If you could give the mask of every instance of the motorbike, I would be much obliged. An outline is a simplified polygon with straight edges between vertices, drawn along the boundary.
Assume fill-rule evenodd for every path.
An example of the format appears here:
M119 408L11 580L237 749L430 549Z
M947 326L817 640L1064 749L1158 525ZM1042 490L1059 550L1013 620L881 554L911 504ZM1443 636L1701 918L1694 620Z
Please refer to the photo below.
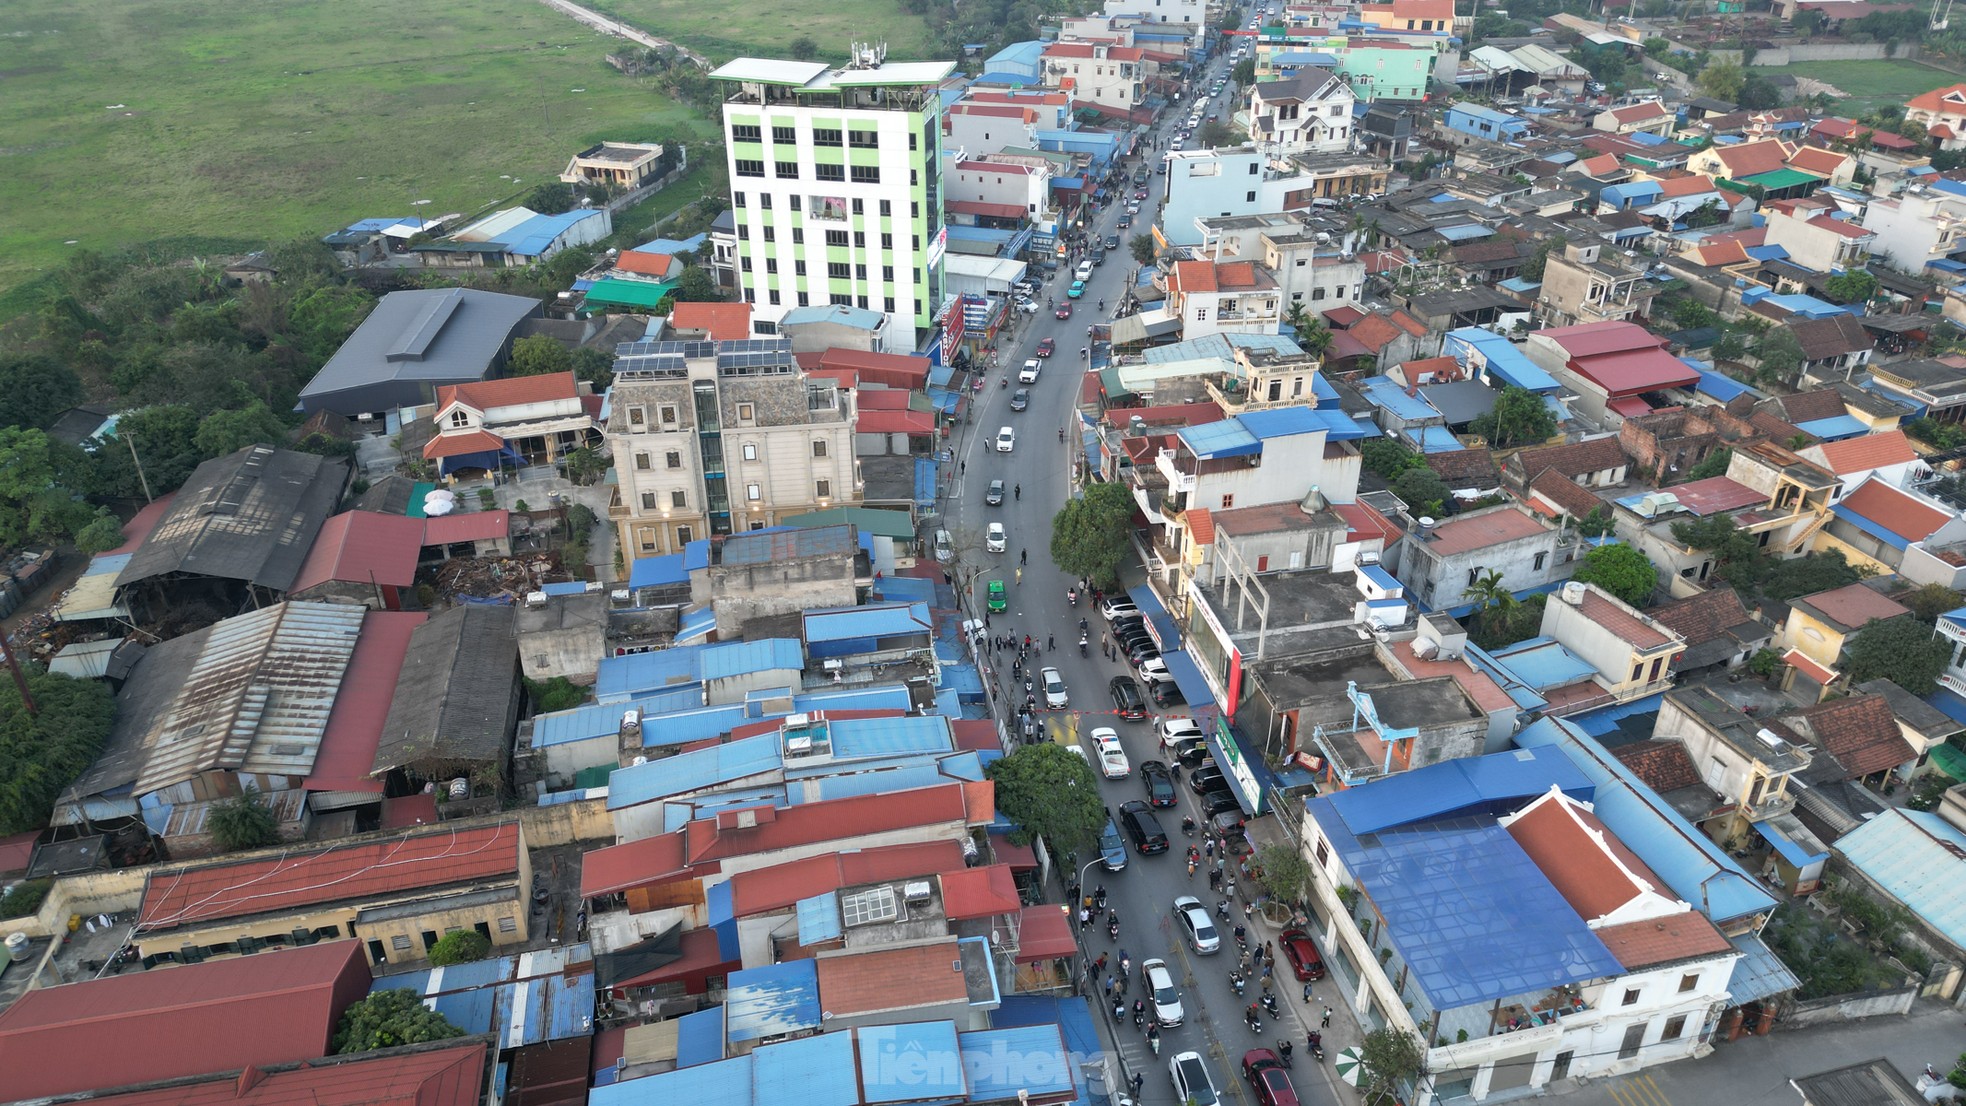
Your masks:
M1098 309L1103 311L1105 307L1105 303L1103 299L1098 300Z
M1235 993L1239 996L1243 994L1246 984L1246 979L1242 974L1232 971L1229 976L1229 981Z
M1245 1012L1245 1022L1252 1033L1260 1034L1262 1030L1262 1024L1256 1007L1252 1006Z
M1159 1057L1161 1041L1158 1025L1148 1027L1146 1036L1148 1045L1155 1056Z
M1230 915L1230 903L1226 898L1217 903L1216 912L1219 919L1226 921Z
M1279 1039L1277 1048L1277 1052L1281 1063L1287 1068L1292 1067L1292 1055L1293 1047L1291 1042L1287 1039Z
M1068 589L1068 604L1076 608L1078 601L1078 593L1076 589Z
M1119 923L1116 915L1110 919L1108 925L1109 939L1116 941L1119 933Z
M1280 1013L1274 992L1269 992L1265 991L1262 1001L1264 1008L1268 1011L1273 1018L1280 1018Z
M1082 657L1089 657L1089 640L1087 636L1082 634L1078 644Z
M1008 376L1000 377L1000 388L1006 390L1008 387Z
M1140 1027L1144 1026L1145 1020L1145 1005L1143 999L1135 999L1133 1007L1133 1020L1136 1027Z
M1325 1055L1321 1041L1321 1032L1312 1029L1307 1036L1307 1044L1315 1059L1321 1063L1325 1060Z
M980 374L973 379L971 387L973 391L979 391L983 388L985 381L985 377Z
M1193 818L1184 816L1182 823L1182 831L1184 836L1191 837L1194 835L1195 827L1195 823Z
M1233 934L1240 950L1247 952L1247 935L1246 928L1242 925L1238 925L1234 927Z

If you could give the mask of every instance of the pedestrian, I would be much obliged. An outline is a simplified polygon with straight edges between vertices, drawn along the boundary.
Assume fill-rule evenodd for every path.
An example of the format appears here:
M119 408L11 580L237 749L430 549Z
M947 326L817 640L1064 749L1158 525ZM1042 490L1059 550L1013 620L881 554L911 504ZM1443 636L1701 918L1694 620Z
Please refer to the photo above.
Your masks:
M1233 879L1227 879L1225 887L1225 894L1229 897L1233 898L1236 894L1237 885Z
M1021 586L1022 569L1018 568L1015 572L1015 584Z
M1321 1028L1329 1028L1333 1011L1331 1007L1327 1005L1323 1008L1320 1025Z
M1108 961L1108 954L1102 951L1096 962L1097 970L1103 975L1107 969Z
M1114 997L1115 982L1112 977L1106 977L1103 982L1103 987L1107 997L1110 998Z
M1130 976L1121 975L1117 977L1118 979L1118 990L1120 995L1123 996L1128 992L1130 985Z
M1266 961L1274 962L1274 950L1271 942L1266 941L1263 950L1263 954Z
M1307 1004L1311 1004L1315 1001L1314 988L1312 982L1305 982L1302 989L1303 995L1303 1001Z
M986 611L983 621L983 625L986 630L990 629L990 614Z
M1080 913L1080 925L1082 931L1088 929L1091 923L1091 914L1090 910L1082 907Z
M1214 857L1215 843L1212 833L1205 839L1204 850L1206 857L1212 860Z
M1110 635L1102 632L1100 647L1102 651L1102 655L1106 655L1110 647Z
M1023 647L1027 650L1033 645L1033 638L1027 633L1023 638Z
M1209 885L1212 891L1219 890L1221 883L1221 876L1219 871L1211 870L1208 875Z
M959 463L959 476L966 476L966 460L964 460Z
M1253 901L1245 901L1244 906L1245 917L1248 919L1253 917ZM1268 970L1266 965L1265 972Z
M1055 634L1051 634L1047 633L1047 652L1055 651Z
M1266 961L1262 963L1261 974L1267 988L1273 969L1273 965Z

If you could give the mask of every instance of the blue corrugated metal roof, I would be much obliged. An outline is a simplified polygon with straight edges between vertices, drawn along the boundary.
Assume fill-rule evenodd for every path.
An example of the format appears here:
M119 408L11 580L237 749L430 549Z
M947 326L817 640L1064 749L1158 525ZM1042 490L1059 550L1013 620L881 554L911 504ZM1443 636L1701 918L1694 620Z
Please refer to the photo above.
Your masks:
M719 1005L687 1014L678 1020L677 1065L681 1069L724 1060L724 1042L723 1008Z
M875 582L874 591L885 602L933 603L936 597L934 580L895 575L885 575Z
M383 977L372 983L372 992L405 988L421 994L426 1005L469 1034L496 1033L503 1049L591 1035L595 993L592 970L569 971L574 966L592 964L590 946L580 943L532 953L498 957L471 963Z
M1812 420L1796 424L1798 428L1824 441L1836 441L1862 436L1869 433L1870 426L1853 416L1847 414L1828 418Z
M821 1023L816 962L807 958L738 971L729 977L725 1000L727 1039L732 1042L755 1041L767 1037L820 1028Z
M1590 802L1595 791L1590 779L1560 754L1550 751L1523 749L1443 762L1376 780L1370 786L1343 790L1328 798L1351 834L1366 835L1410 824L1464 815L1506 813L1557 785L1569 797Z
M854 1034L835 1032L780 1042L755 1050L752 1086L755 1103L778 1103L790 1101L816 1106L854 1106L859 1100Z
M1701 379L1695 390L1726 403L1740 395L1751 390L1748 386L1722 373L1693 366Z
M964 1099L967 1095L967 1081L953 1021L937 1021L864 1026L855 1030L861 1057L860 1071L861 1097L867 1103L904 1102L922 1100Z
M769 638L757 640L722 642L704 648L700 660L700 678L706 681L753 674L776 670L800 670L805 662L799 641L791 638Z
M1442 453L1459 451L1465 448L1452 432L1441 426L1408 427L1400 433L1424 453Z
M1828 859L1829 853L1807 847L1789 837L1781 828L1767 820L1751 823L1755 829L1787 863L1799 869Z
M1966 945L1966 858L1966 834L1934 813L1893 808L1881 813L1835 841L1846 860L1955 945Z
M601 218L604 213L598 209L580 209L555 215L537 214L506 231L498 241L508 252L522 256L538 256L550 249L554 241L578 223L591 218Z
M1073 1090L1073 1058L1066 1046L1063 1029L1054 1023L966 1032L960 1035L963 1063L968 1083L968 1097L973 1101L1015 1101L1020 1090L1027 1090L1032 1097L1067 1094Z
M1196 457L1203 460L1227 457L1257 455L1261 450L1260 441L1237 419L1225 419L1216 422L1195 426L1182 427L1176 434Z
M684 554L673 554L663 556L639 558L631 564L629 583L631 587L638 588L658 585L686 583L688 578Z
M914 493L916 505L924 509L932 509L936 500L937 464L932 458L917 458L915 464L915 482Z
M1561 388L1558 382L1505 337L1477 327L1466 327L1450 331L1446 336L1442 352L1455 356L1464 364L1471 364L1473 353L1478 353L1488 372L1500 378L1503 382L1540 394L1555 392Z
M1451 242L1470 242L1495 235L1495 229L1476 223L1444 227L1434 228L1436 233Z
M699 609L685 612L680 621L678 631L672 643L676 646L694 644L706 640L715 627L715 611L713 607L704 607Z
M1741 1004L1761 1000L1794 991L1800 986L1800 980L1756 934L1744 934L1728 940L1742 956L1734 964L1728 985L1730 1002Z
M1197 664L1186 650L1176 650L1161 654L1167 669L1192 710L1212 709L1216 706L1213 693Z
M1095 1099L1088 1084L1086 1069L1103 1070L1105 1046L1100 1038L1087 1001L1077 996L1066 998L1015 994L1006 996L991 1018L993 1030L1024 1026L1055 1025L1061 1029L1066 1043L1068 1061L1063 1063L1079 1103L1094 1104Z
M932 633L932 624L926 603L907 603L813 610L804 613L803 623L807 643L836 642Z
M595 687L597 701L602 704L624 703L637 696L664 690L671 684L696 682L698 653L703 646L686 646L615 657L603 657L598 663Z
M1545 637L1537 637L1490 653L1494 660L1527 686L1539 692L1544 692L1588 678L1596 673L1595 667L1572 653L1560 643Z
M829 892L799 900L796 906L799 941L801 945L812 946L822 941L839 939L844 932L836 894Z
M934 716L903 716L905 717L842 719L828 722L835 760L950 752L955 748L947 719Z
M1408 394L1405 388L1389 377L1375 376L1358 380L1355 385L1365 399L1403 421L1416 421L1443 417L1439 411L1422 396Z
M1596 784L1594 813L1677 894L1720 924L1773 909L1779 901L1698 829L1672 809L1596 741L1561 719L1544 718L1523 729L1514 740L1524 748L1556 747Z
M754 1106L753 1075L754 1055L740 1055L728 1059L682 1067L678 1070L593 1088L589 1093L589 1106L643 1106L655 1102L685 1103L689 1106ZM719 1008L702 1013L709 1014L721 1012Z
M1324 431L1328 440L1337 441L1364 437L1368 434L1340 410L1299 406L1291 406L1245 412L1234 419L1260 440Z
M771 732L618 769L609 778L608 809L615 810L663 798L701 790L769 772L781 766L783 756L779 734Z
M641 709L645 719L701 707L704 701L701 685L688 684L621 703L589 705L535 716L532 745L543 747L596 739L617 733L624 711L631 708ZM656 740L644 726L644 746L663 743Z

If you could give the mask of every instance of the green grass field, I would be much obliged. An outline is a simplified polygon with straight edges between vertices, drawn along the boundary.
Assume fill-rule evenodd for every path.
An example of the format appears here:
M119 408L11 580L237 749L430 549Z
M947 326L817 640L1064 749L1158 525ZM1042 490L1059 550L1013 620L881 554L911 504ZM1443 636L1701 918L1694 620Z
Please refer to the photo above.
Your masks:
M717 127L665 98L649 82L622 77L602 60L618 44L530 0L243 0L10 0L0 21L0 293L29 281L78 245L105 249L168 239L249 242L326 233L359 217L411 215L413 200L429 199L424 213L470 212L555 178L571 154L596 139L713 138Z
M1839 102L1837 110L1846 114L1861 114L1888 104L1903 106L1910 97L1957 82L1955 75L1914 62L1895 60L1865 60L1861 61L1814 61L1790 67L1754 67L1748 71L1769 76L1781 74L1813 78L1830 83L1847 94L1848 98Z
M907 11L900 0L769 0L763 3L709 2L702 0L586 0L587 5L721 62L737 56L785 57L785 45L800 36L810 37L819 47L818 60L844 61L852 41L886 42L891 56L899 60L926 60L927 26L922 16Z

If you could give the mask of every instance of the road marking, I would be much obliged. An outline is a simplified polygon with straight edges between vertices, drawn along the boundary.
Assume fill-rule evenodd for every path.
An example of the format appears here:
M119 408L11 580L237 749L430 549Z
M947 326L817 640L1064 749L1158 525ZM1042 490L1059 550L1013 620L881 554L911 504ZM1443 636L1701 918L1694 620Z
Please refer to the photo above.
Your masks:
M1658 1087L1651 1074L1639 1074L1618 1083L1606 1085L1606 1090L1612 1100L1622 1106L1672 1106L1671 1099Z

